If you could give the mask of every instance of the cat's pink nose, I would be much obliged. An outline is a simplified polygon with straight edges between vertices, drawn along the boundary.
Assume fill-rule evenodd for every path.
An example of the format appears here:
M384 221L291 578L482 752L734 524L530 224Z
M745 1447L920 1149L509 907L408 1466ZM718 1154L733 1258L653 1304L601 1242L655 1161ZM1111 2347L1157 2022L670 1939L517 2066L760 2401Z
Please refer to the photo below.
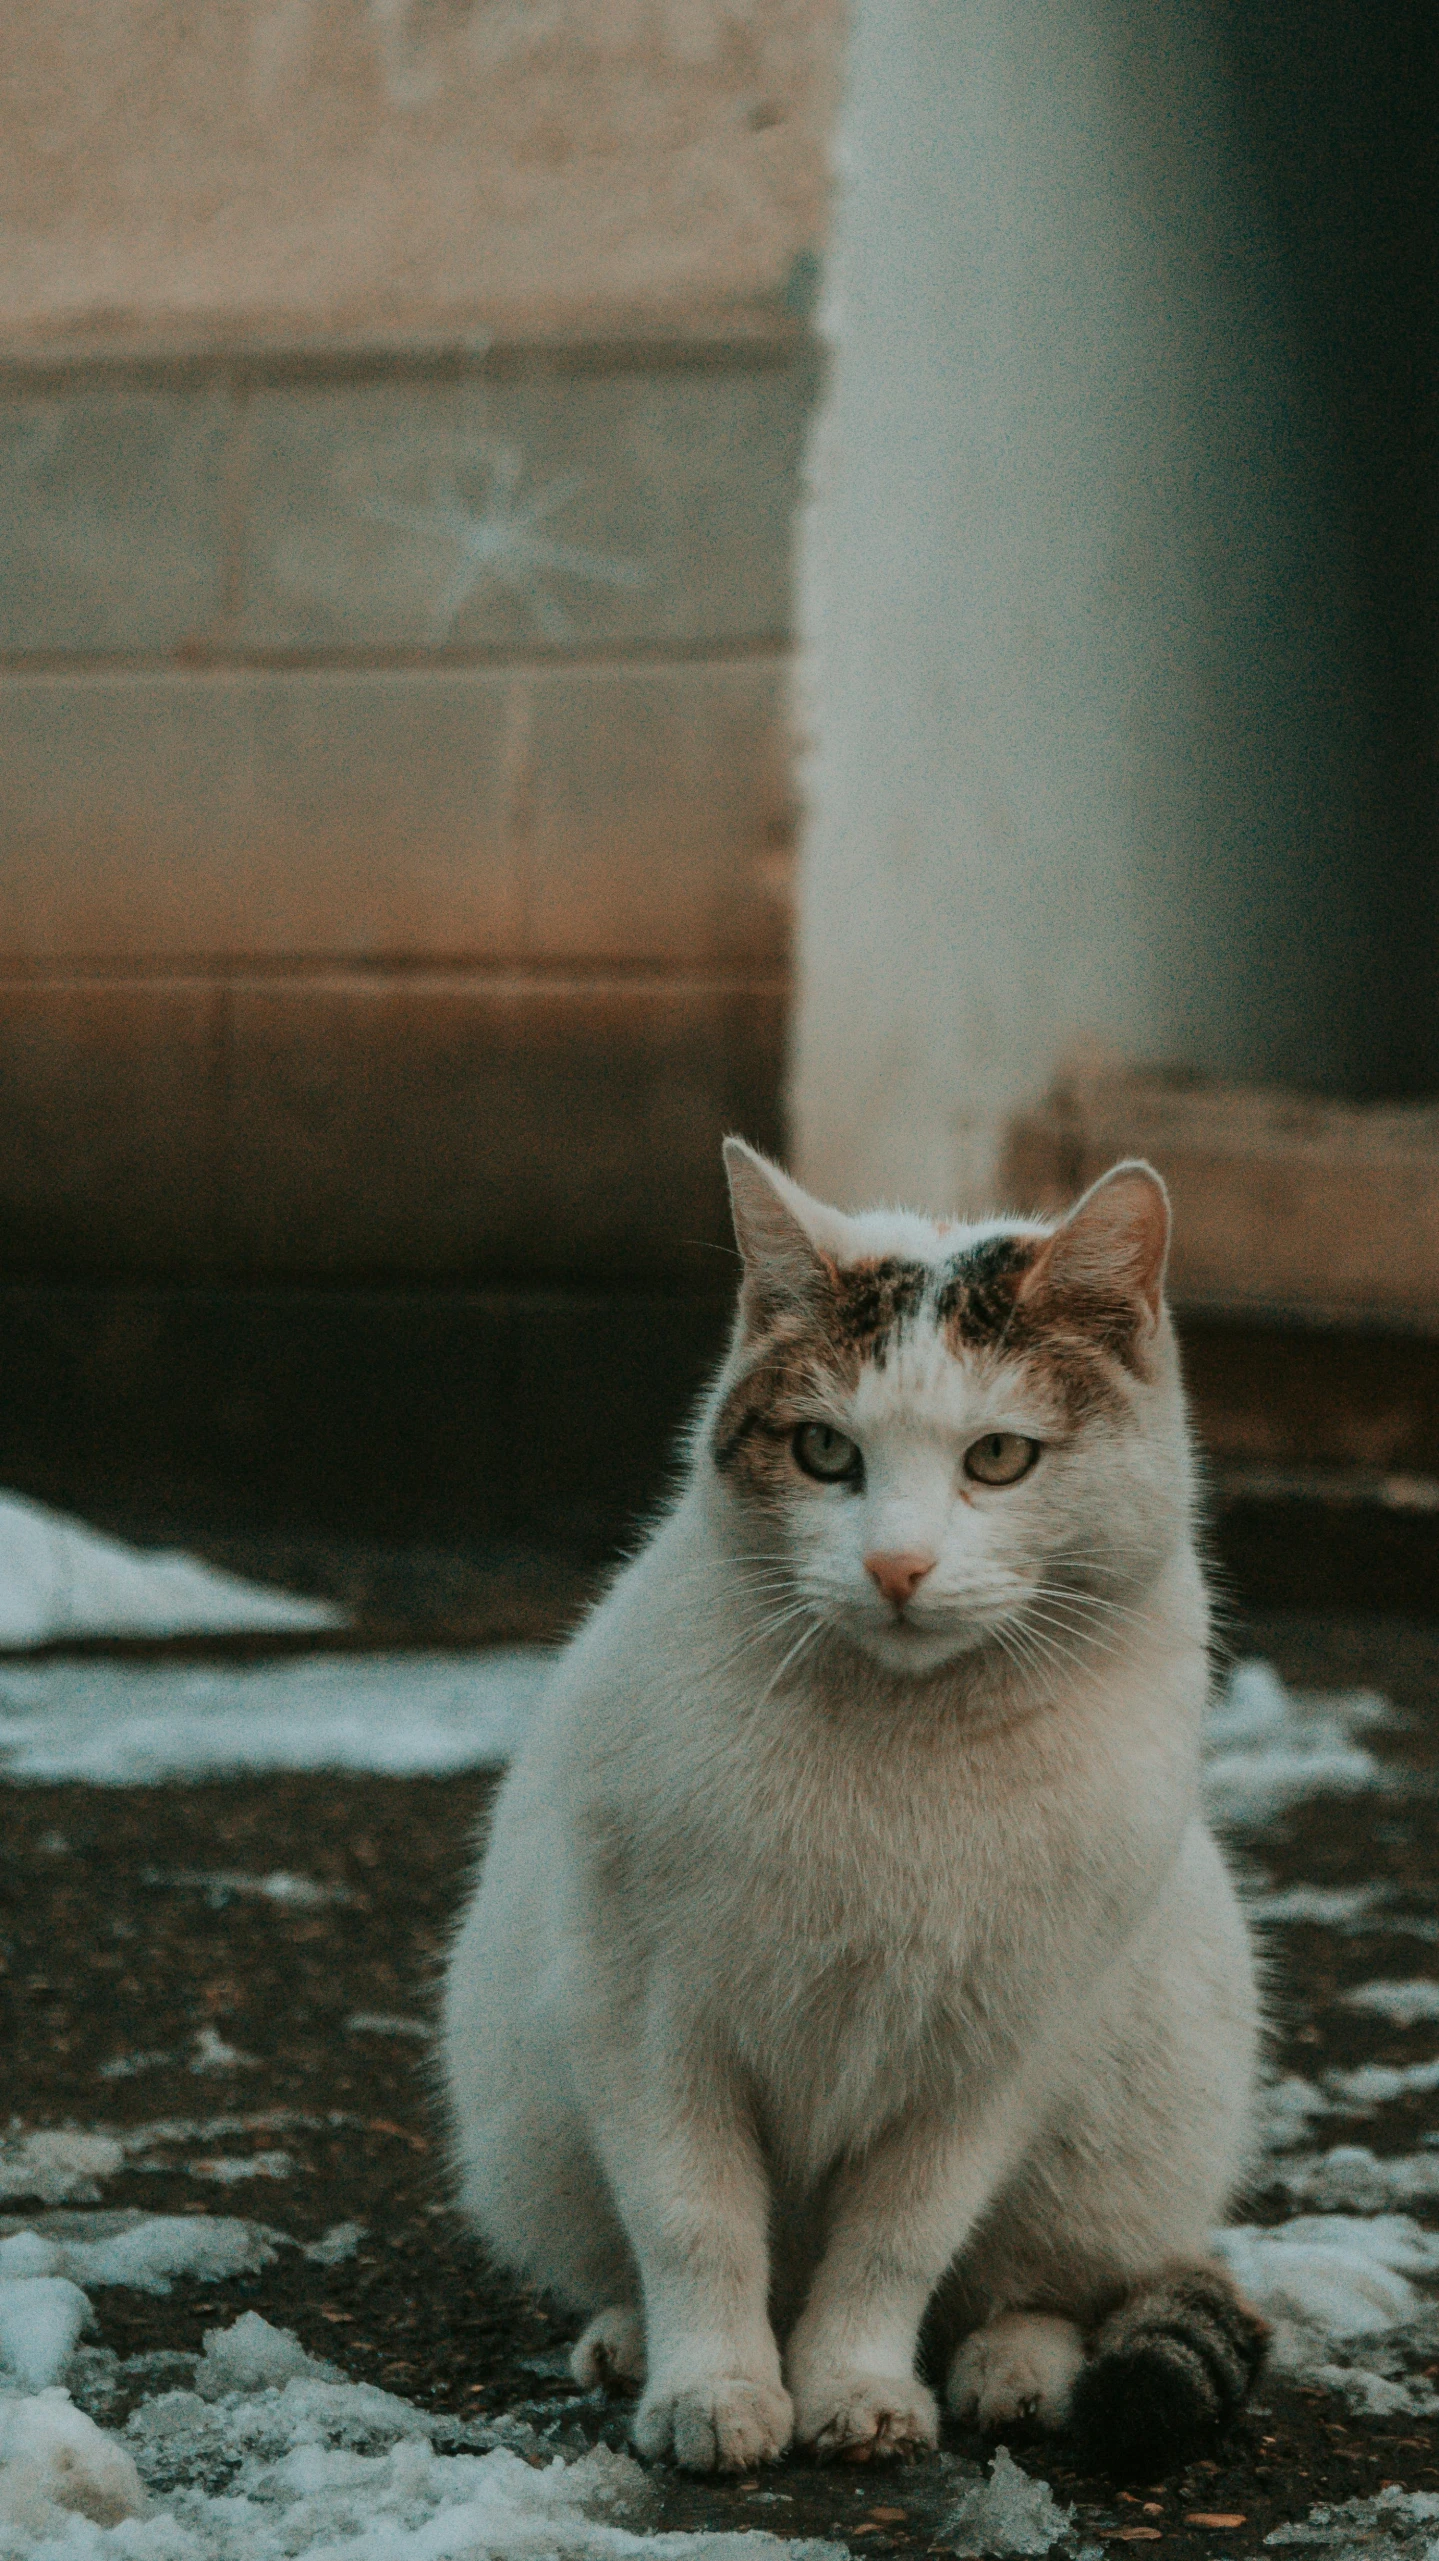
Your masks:
M936 1563L935 1555L922 1551L875 1551L864 1558L865 1569L884 1597L897 1609L903 1608Z

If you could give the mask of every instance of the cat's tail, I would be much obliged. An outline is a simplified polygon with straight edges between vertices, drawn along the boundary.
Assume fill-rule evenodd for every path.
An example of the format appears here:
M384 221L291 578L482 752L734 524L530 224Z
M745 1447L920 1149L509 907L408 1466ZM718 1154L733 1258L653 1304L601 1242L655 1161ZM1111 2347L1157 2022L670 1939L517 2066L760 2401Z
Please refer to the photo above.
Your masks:
M1187 2454L1194 2444L1226 2423L1240 2407L1263 2361L1270 2327L1218 2265L1203 2261L1176 2262L1140 2283L1101 2324L1074 2388L1072 2421L1092 2460L1120 2476L1153 2478Z

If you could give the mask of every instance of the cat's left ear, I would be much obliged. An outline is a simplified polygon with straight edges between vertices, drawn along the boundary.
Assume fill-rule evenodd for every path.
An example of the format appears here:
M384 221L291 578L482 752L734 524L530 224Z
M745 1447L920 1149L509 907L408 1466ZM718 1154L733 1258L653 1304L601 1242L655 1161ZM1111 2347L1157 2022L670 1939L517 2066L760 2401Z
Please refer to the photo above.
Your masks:
M809 1303L823 1286L844 1250L843 1216L815 1200L778 1167L734 1136L723 1143L736 1238L745 1266L746 1290L767 1305Z
M1160 1317L1171 1225L1167 1188L1154 1168L1139 1159L1117 1164L1089 1189L1047 1241L1023 1277L1017 1294L1020 1301L1052 1298L1091 1304L1098 1312L1127 1310L1147 1334Z

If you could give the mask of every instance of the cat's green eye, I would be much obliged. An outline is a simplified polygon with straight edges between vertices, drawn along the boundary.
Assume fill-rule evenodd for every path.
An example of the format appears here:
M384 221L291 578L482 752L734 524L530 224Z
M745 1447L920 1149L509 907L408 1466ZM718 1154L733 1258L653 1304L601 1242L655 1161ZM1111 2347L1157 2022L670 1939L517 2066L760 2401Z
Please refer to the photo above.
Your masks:
M793 1435L791 1446L796 1463L804 1473L822 1482L859 1482L863 1472L860 1449L852 1439L830 1426L808 1421L798 1426Z
M965 1453L964 1471L973 1481L991 1487L1005 1487L1015 1484L1030 1472L1040 1453L1040 1442L1015 1433L993 1432L980 1437Z

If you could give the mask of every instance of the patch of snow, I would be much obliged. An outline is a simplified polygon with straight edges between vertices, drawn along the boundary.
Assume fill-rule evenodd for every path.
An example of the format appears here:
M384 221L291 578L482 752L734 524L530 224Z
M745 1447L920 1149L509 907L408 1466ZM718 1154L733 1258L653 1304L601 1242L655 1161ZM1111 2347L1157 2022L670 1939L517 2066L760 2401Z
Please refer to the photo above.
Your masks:
M1274 2163L1273 2175L1295 2199L1324 2210L1374 2215L1439 2198L1439 2155L1427 2153L1377 2157L1369 2147L1347 2144L1322 2153Z
M1275 2359L1285 2363L1284 2325L1298 2323L1330 2340L1381 2334L1412 2317L1419 2304L1408 2278L1439 2274L1439 2238L1403 2215L1362 2216L1333 2213L1299 2217L1276 2227L1238 2226L1217 2235L1214 2248L1242 2289L1276 2327Z
M437 2561L464 2554L476 2561L848 2561L842 2545L780 2539L766 2531L651 2534L639 2530L654 2500L650 2480L631 2458L600 2445L576 2461L544 2460L534 2432L518 2419L482 2423L424 2411L376 2387L348 2382L334 2367L309 2356L294 2337L250 2312L226 2329L207 2332L199 2359L138 2358L120 2368L110 2351L86 2351L97 2374L189 2373L189 2385L155 2392L132 2411L122 2437L104 2432L61 2391L0 2398L0 2549L9 2561L94 2561L95 2543L75 2541L64 2511L124 2527L115 2549L134 2561L328 2561L346 2549L360 2561ZM1002 2477L995 2518L1040 2518L1047 2492L1037 2483L1017 2497ZM1039 2552L1031 2523L1029 2540L988 2544L989 2551Z
M1344 1995L1346 2005L1379 2015L1400 2030L1439 2019L1439 1983L1428 1979L1408 1981L1376 1981L1361 1986Z
M431 2041L434 2033L428 2022L411 2017L360 2012L349 2015L345 2022L346 2032Z
M28 2272L0 2275L0 2363L30 2393L38 2393L58 2380L91 2314L88 2299L78 2286L63 2276Z
M35 2198L46 2204L89 2203L99 2199L98 2180L114 2175L123 2166L122 2146L113 2137L64 2130L37 2130L18 2139L0 2137L0 2197Z
M285 1908L307 1910L354 1904L359 1899L353 1890L343 1884L326 1883L287 1871L274 1871L264 1875L224 1870L165 1870L150 1868L143 1871L143 1881L151 1886L203 1892L212 1909L223 1910L234 1899L251 1898L264 1899Z
M0 2526L5 2554L26 2561L30 2555L76 2552L66 2527L67 2517L79 2515L104 2528L144 2516L148 2503L132 2453L72 2405L67 2391L53 2387L30 2397L0 2397Z
M1057 2506L1048 2483L1026 2474L1002 2445L993 2456L988 2479L972 2486L945 2518L939 2532L957 2556L1037 2556L1046 2554L1072 2531L1073 2510Z
M226 2072L255 2067L257 2059L230 2044L211 2027L207 2026L199 2030L194 2039L189 2068L194 2073Z
M349 2383L259 2316L250 2313L227 2330L208 2332L191 2388L163 2392L131 2413L124 2438L152 2498L152 2522L125 2532L125 2561L171 2561L179 2536L209 2561L315 2561L346 2548L366 2561L439 2561L439 2556L466 2554L492 2561L760 2561L846 2561L840 2545L784 2542L765 2532L646 2535L634 2529L654 2498L647 2477L632 2459L601 2446L573 2462L535 2463L539 2444L524 2424L467 2422L421 2410L376 2387ZM43 2547L21 2547L16 2561L42 2561Z
M1215 2251L1272 2325L1270 2360L1274 2370L1326 2388L1357 2416L1429 2416L1439 2409L1439 2398L1424 2374L1409 2370L1432 2358L1433 2309L1416 2294L1410 2279L1439 2275L1439 2237L1404 2216L1327 2214L1301 2217L1277 2228L1240 2227L1216 2237Z
M58 2263L50 2242L34 2230L19 2228L0 2241L0 2283L53 2274Z
M329 2381L341 2380L339 2370L309 2356L292 2333L278 2328L253 2311L240 2316L227 2330L213 2329L203 2334L203 2354L195 2368L194 2389L206 2400L220 2400L230 2393L251 2393L267 2387L278 2387L303 2374Z
M306 2260L324 2267L336 2266L353 2258L368 2227L356 2221L342 2221L331 2225L319 2239L303 2246L302 2254Z
M1429 2416L1439 2410L1439 2395L1425 2381L1388 2378L1363 2367L1318 2363L1305 2367L1305 2381L1321 2384L1340 2399L1354 2415L1368 2417Z
M1212 1707L1206 1729L1205 1791L1212 1813L1231 1828L1256 1827L1290 1805L1312 1795L1367 1790L1394 1784L1393 1774L1354 1736L1389 1721L1391 1712L1383 1699L1370 1692L1331 1696L1297 1694L1288 1690L1268 1663L1250 1659L1235 1666L1222 1697Z
M1407 2066L1367 2065L1348 2070L1330 2070L1324 2076L1325 2087L1336 2100L1356 2109L1382 2104L1411 2093L1426 2093L1439 2088L1439 2062L1431 2061Z
M133 2210L107 2214L48 2219L49 2230L13 2233L0 2243L0 2278L64 2277L80 2288L122 2285L155 2294L167 2294L175 2277L184 2276L212 2282L254 2271L272 2261L282 2236L245 2220L204 2215L148 2216Z
M522 1735L547 1677L550 1657L538 1647L455 1655L315 1656L235 1667L97 1662L0 1666L0 1775L15 1780L130 1786L258 1771L336 1768L404 1776L503 1766Z
M1265 2538L1266 2547L1305 2546L1327 2548L1347 2555L1362 2552L1372 2561L1415 2561L1424 2561L1439 2533L1439 2494L1408 2491L1393 2486L1368 2499L1355 2499L1338 2506L1316 2506L1305 2519L1274 2528Z
M1266 2150L1284 2150L1306 2138L1311 2118L1333 2112L1333 2103L1316 2085L1301 2077L1292 2075L1260 2091L1258 2104L1259 2128Z
M1387 1889L1370 1885L1340 1888L1324 1888L1305 1883L1285 1888L1267 1888L1249 1893L1245 1899L1249 1912L1264 1922L1314 1925L1343 1928L1369 1913L1385 1896Z
M1439 1942L1439 1919L1394 1912L1391 1908L1400 1890L1388 1883L1329 1889L1301 1883L1287 1888L1262 1890L1245 1895L1247 1910L1262 1924L1310 1924L1332 1928L1350 1936L1370 1935L1409 1936L1432 1943Z
M0 1493L0 1648L29 1648L69 1638L112 1635L164 1638L185 1634L325 1629L345 1625L345 1614L328 1604L269 1590L176 1552L139 1550L27 1498Z
M194 2034L188 2054L183 2050L148 2050L134 2055L113 2058L98 2066L98 2077L109 2080L127 2079L155 2069L178 2067L183 2063L192 2073L202 2074L255 2068L259 2059L233 2046L208 2024Z
M190 2143L215 2144L238 2134L278 2133L293 2129L313 2131L365 2122L338 2111L319 2114L282 2107L247 2113L225 2112L201 2118L164 2118L117 2131L114 2137L124 2157L143 2167L150 2166L145 2157L156 2151Z

